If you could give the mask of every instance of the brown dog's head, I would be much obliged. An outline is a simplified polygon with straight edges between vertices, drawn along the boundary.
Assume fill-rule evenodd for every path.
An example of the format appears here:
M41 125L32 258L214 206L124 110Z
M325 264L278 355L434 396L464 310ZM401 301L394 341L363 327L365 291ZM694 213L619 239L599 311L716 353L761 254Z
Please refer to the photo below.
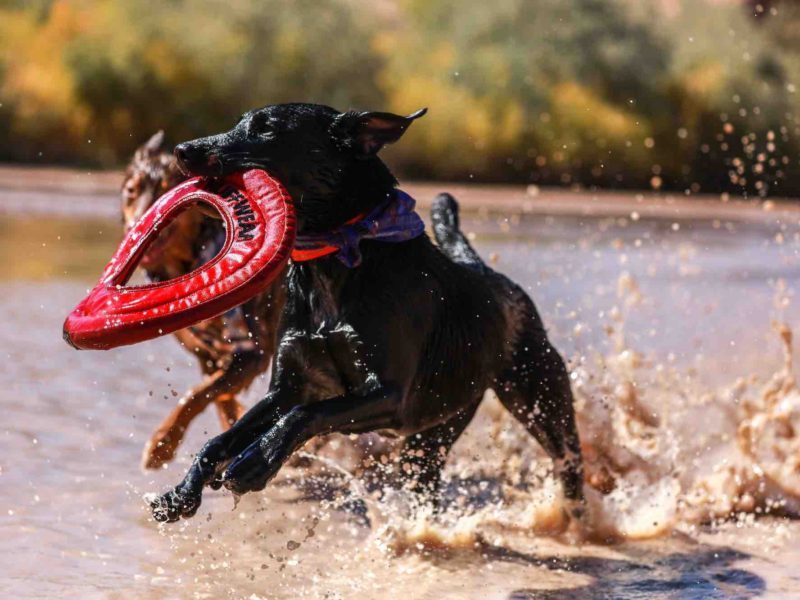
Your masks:
M127 231L137 222L158 197L185 179L173 155L164 150L164 130L156 133L145 143L137 149L126 170L121 192L123 222Z
M121 203L123 222L126 232L136 223L160 196L186 179L173 155L164 150L164 131L159 131L137 149L126 170L121 192ZM140 264L154 279L161 280L184 274L194 267L196 243L204 217L198 210L188 210L176 218L151 245Z

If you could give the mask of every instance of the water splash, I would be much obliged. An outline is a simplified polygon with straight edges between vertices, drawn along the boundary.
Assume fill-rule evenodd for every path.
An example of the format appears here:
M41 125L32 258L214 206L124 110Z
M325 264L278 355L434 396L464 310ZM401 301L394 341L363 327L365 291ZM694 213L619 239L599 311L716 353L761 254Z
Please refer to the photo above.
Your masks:
M444 475L448 483L441 506L436 511L408 490L386 487L371 492L352 475L354 465L364 460L391 473L402 460L392 442L368 443L338 436L331 441L335 448L316 447L327 467L348 474L349 493L364 500L377 544L387 551L454 551L479 548L486 542L497 543L509 532L554 536L568 540L615 541L657 538L677 530L690 532L696 525L765 514L800 515L800 395L792 369L792 334L787 323L775 324L784 352L782 364L766 383L752 374L717 389L704 389L690 372L681 372L630 347L625 335L625 319L644 299L634 278L624 273L617 283L618 306L611 312L607 330L611 352L580 355L573 360L572 380L586 469L587 516L582 524L569 523L560 488L553 477L551 461L489 391L474 422L453 449ZM779 285L779 304L788 302L785 290Z

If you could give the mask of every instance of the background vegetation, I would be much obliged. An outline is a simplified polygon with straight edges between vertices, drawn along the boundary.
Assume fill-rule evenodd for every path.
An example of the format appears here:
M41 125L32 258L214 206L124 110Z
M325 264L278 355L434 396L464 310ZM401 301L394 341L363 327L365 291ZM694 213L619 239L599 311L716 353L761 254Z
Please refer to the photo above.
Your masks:
M616 187L639 187L771 195L800 194L800 4L794 1L694 0L305 0L0 0L0 160L114 166L123 163L135 146L161 127L174 142L226 129L243 110L268 103L303 100L321 102L340 108L374 108L406 113L428 105L430 112L389 155L400 172L416 177Z

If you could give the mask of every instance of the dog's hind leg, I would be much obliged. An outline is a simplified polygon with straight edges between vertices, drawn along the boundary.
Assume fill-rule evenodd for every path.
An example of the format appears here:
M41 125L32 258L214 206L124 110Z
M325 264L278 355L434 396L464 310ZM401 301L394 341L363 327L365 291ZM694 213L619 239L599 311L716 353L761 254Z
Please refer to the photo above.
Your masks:
M458 203L450 194L442 193L435 198L430 211L435 239L442 252L454 262L481 273L489 275L505 291L502 295L516 305L511 311L522 326L523 332L517 341L510 366L497 380L495 391L503 404L541 444L554 461L556 475L561 482L572 516L580 516L583 510L583 473L579 439L575 419L572 394L566 369L561 357L548 341L539 316L532 302L519 287L504 276L496 273L485 264L460 229Z
M479 396L473 403L442 424L436 426L406 438L401 451L401 467L412 488L421 494L431 495L435 505L440 500L438 492L441 479L441 473L450 450L474 416L481 398Z
M532 327L521 334L517 342L511 365L498 379L495 391L501 402L526 428L539 442L554 462L555 475L560 480L570 515L577 518L581 516L584 508L583 485L583 470L580 445L573 405L573 399L566 367L561 357L548 341L544 330L539 327Z
M235 392L225 393L214 399L214 402L221 428L224 432L226 430L241 417L245 410L241 403L237 399L237 395L242 390L236 390Z

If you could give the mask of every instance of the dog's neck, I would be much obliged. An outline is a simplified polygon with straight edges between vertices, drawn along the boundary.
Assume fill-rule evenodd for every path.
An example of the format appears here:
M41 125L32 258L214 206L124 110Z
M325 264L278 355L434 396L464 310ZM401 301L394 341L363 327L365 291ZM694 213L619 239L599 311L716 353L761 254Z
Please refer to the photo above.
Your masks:
M376 157L354 163L336 187L324 195L308 189L291 193L296 200L295 205L298 217L298 233L321 233L335 229L358 215L367 213L385 200L393 191L398 182L383 162Z
M301 207L298 212L305 230L309 232L323 232L337 228L358 215L369 212L394 192L397 181L390 171L378 158L357 163L344 180L340 190L334 197L315 199L303 208L310 210L319 209L322 214L305 216ZM343 264L334 253L312 260L294 264L289 273L290 284L311 312L313 320L335 318L338 295L342 285L354 271ZM366 264L370 259L370 253L363 253L363 260Z

